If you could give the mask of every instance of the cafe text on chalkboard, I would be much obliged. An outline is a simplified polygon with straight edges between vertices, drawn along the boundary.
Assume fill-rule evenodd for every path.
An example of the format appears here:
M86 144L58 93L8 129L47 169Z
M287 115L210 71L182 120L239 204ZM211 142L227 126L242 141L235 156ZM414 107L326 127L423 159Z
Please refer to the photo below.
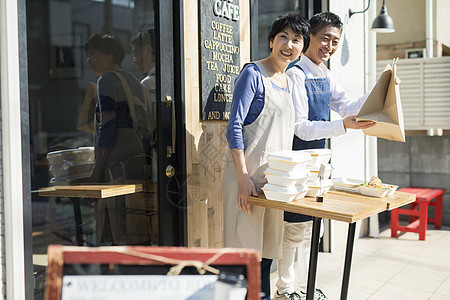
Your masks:
M199 5L200 25L200 51L201 97L201 110L202 120L228 120L231 106L234 81L240 70L240 44L239 23L240 17L239 4L239 0L201 0Z

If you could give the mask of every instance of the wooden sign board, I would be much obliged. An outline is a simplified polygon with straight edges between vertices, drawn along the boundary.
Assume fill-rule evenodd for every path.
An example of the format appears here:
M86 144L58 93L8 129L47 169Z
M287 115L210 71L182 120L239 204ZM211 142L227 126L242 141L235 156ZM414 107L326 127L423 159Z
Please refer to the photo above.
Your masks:
M200 31L200 49L201 103L201 112L202 120L228 120L230 111L234 86L234 81L240 70L240 28L239 24L240 16L240 11L239 0L199 0L199 7Z
M128 291L125 297L130 297L134 300L145 299L168 299L174 296L178 299L183 299L181 295L190 295L191 299L211 298L217 288L218 276L213 272L217 271L244 275L247 282L247 300L259 299L260 285L260 271L259 256L256 251L247 249L213 248L157 247L146 246L112 247L79 247L55 245L50 245L48 249L48 259L46 293L46 300L94 299L124 299L124 292ZM199 275L199 270L205 270L204 274ZM176 272L174 276L168 274Z

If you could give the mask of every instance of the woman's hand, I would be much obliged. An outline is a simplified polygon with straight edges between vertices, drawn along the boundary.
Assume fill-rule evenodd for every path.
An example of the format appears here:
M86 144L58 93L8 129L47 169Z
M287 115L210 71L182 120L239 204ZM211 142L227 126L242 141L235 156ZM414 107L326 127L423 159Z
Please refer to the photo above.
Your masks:
M246 214L251 215L250 205L248 203L248 196L252 195L253 196L258 196L254 183L251 178L248 174L244 174L239 178L238 179L238 198L237 200L239 208L243 210Z
M244 153L243 149L231 149L231 152L235 166L237 175L238 185L238 198L237 196L238 207L243 210L246 214L250 215L251 214L250 210L250 206L247 200L249 195L258 196L255 185L250 176L248 172L245 160Z
M346 117L343 121L345 130L350 128L353 129L366 129L372 127L376 125L376 122L367 120L368 121L358 121L356 120L356 116L348 116L350 117Z

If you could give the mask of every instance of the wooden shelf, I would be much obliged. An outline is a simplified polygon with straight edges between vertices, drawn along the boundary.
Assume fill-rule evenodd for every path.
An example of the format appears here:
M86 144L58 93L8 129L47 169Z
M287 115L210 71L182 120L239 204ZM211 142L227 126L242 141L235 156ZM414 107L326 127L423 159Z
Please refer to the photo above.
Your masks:
M128 185L87 185L65 186L54 186L50 187L42 188L38 190L38 197L67 197L90 198L96 198L100 199L119 196L141 192L144 190L142 184L130 184Z

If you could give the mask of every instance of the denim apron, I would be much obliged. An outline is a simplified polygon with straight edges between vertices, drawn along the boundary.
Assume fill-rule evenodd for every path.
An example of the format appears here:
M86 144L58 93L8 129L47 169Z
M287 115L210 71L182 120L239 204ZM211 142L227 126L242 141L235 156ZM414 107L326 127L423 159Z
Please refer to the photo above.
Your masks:
M322 78L305 78L305 85L307 93L309 110L308 113L308 121L329 121L330 104L331 94L329 83L326 77ZM307 141L301 139L294 135L293 146L293 150L315 149L320 148L325 148L326 144L326 139ZM312 220L312 217L310 216L288 212L284 212L284 221L291 222L303 222ZM304 72L300 66L294 65L296 67Z

